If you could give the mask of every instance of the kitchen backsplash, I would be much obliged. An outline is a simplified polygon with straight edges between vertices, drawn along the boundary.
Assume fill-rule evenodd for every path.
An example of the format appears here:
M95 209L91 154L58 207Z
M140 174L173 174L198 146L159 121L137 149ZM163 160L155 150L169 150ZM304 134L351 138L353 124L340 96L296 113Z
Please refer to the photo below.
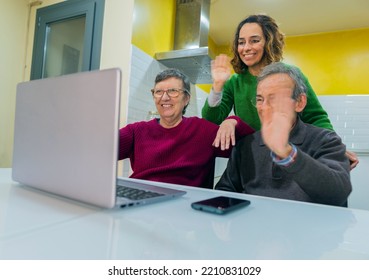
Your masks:
M323 107L327 112L335 130L341 137L347 148L360 154L369 154L369 95L319 95L318 97Z

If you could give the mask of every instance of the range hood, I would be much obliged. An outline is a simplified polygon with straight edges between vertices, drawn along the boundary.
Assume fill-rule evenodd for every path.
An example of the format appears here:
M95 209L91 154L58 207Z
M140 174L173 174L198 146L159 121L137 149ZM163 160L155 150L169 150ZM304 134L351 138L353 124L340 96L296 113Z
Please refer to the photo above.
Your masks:
M192 84L212 84L210 63L214 56L213 52L208 47L209 22L210 8L210 0L177 0L176 5L176 17L175 26L174 45L173 50L165 52L156 53L155 58L161 63L170 68L177 68L189 77Z

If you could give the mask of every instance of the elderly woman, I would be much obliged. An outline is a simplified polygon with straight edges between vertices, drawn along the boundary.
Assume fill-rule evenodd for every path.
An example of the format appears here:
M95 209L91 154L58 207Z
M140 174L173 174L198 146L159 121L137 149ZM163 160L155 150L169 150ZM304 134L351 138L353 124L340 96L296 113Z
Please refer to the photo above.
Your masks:
M235 144L236 139L255 132L252 128L235 116L227 118L220 126L198 117L183 117L190 100L190 83L188 78L176 69L167 69L157 75L152 93L153 99L160 117L149 121L143 121L130 124L120 129L119 160L129 158L133 172L131 176L133 178L200 187L212 188L214 164L216 157L229 157L231 149Z

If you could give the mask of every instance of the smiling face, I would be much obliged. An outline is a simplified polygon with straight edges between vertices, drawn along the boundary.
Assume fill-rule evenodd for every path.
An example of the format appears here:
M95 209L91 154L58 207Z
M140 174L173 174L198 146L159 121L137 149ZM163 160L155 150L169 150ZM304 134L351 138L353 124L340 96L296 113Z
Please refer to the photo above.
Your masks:
M241 59L248 67L250 73L254 75L258 75L261 69L264 65L262 63L263 53L264 55L265 38L261 27L256 23L247 23L242 26L239 33L238 46L237 50L239 55Z
M183 91L181 91L177 97L170 97L166 92L160 97L153 97L158 112L160 116L160 123L162 126L167 128L176 126L181 122L184 108L188 104L190 100L190 96ZM154 90L158 90L179 89L183 89L183 84L182 80L174 77L172 77L159 82L155 85Z

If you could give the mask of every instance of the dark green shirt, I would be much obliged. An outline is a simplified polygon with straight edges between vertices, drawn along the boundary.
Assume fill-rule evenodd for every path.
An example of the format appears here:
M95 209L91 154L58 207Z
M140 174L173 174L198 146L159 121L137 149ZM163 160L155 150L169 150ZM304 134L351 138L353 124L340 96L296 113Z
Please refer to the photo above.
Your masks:
M256 93L257 79L256 77L250 74L247 69L244 73L238 74L233 74L229 80L224 84L221 103L216 107L210 107L207 100L206 101L202 109L202 117L214 123L219 124L228 116L232 109L233 109L236 116L238 116L256 130L260 130L261 126L256 107L253 105L252 100L255 100ZM315 125L316 126L333 130L333 127L326 112L322 107L318 99L307 78L303 75L304 80L307 87L307 104L300 116L303 122Z

